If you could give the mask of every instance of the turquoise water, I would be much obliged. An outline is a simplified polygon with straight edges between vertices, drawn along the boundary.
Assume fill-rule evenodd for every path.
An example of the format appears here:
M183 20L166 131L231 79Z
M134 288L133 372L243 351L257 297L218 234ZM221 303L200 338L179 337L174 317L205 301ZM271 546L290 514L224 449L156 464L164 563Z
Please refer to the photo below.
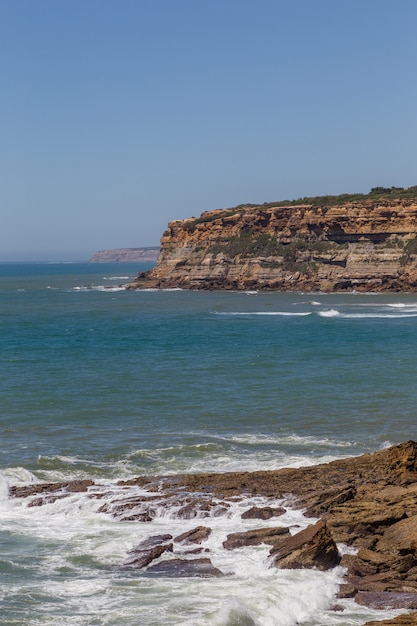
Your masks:
M7 499L7 485L90 477L103 484L140 474L273 468L320 462L370 451L416 437L415 414L417 403L417 294L344 295L163 291L127 291L122 286L147 266L135 264L0 264L0 438L0 466L3 484L2 553L8 556L0 567L4 590L1 624L53 624L58 613L63 624L279 624L362 624L374 613L348 605L344 617L328 611L334 584L333 574L327 577L322 605L308 609L278 610L279 598L269 602L256 596L242 614L239 602L242 579L229 577L227 600L212 581L175 582L123 577L114 569L125 553L133 528L98 516L92 504L80 494L63 503L37 509ZM268 596L271 587L285 589L290 577L259 566L257 585ZM313 579L324 575L303 573L299 581L305 591ZM75 600L81 589L89 589L84 605ZM227 531L218 520L220 534ZM88 553L84 564L80 555Z

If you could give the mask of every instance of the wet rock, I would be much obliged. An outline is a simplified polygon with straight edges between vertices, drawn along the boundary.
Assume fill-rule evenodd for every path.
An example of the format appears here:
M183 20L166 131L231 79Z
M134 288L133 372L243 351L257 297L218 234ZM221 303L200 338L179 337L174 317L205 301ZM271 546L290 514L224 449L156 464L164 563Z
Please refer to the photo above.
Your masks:
M417 609L417 593L382 592L358 592L354 600L359 604L378 610L397 609L403 608L408 609Z
M178 536L174 538L174 542L179 543L187 544L194 543L200 544L207 539L212 532L210 528L203 526L199 526L195 528L185 532Z
M76 480L74 481L55 483L49 483L33 484L25 486L12 486L9 491L11 496L16 497L26 497L41 494L50 494L62 491L67 494L81 492L86 492L88 488L94 485L93 480Z
M158 558L166 552L173 552L173 545L171 542L170 544L158 545L151 548L147 550L139 550L131 551L131 558L125 562L125 567L137 569L141 569L145 567Z
M153 518L148 514L150 513L136 513L138 514L134 514L120 517L120 521L131 521L148 522L152 521Z
M223 573L217 568L213 566L209 558L200 558L198 559L173 559L162 561L161 562L150 566L146 571L146 575L159 576L174 578L185 577L194 577L207 578L223 576Z
M262 543L273 545L275 545L278 541L290 536L289 529L286 527L277 527L273 528L262 528L249 530L244 532L232 533L228 535L226 540L222 543L224 548L230 550L241 547L253 545L258 545Z
M277 508L269 507L265 507L259 508L255 506L241 514L241 519L259 519L266 520L279 516L283 515L287 510L282 507L275 507Z
M340 558L336 545L324 521L320 521L315 524L307 527L306 529L287 539L271 549L270 554L274 556L273 565L276 567L285 569L308 568L316 568L320 570L327 570L332 568L339 564Z

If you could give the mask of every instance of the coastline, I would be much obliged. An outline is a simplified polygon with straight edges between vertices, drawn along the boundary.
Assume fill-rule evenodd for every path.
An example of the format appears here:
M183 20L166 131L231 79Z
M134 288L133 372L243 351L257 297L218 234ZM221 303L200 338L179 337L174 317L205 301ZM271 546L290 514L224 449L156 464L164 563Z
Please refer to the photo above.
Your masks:
M325 570L340 566L346 569L338 594L339 598L352 598L359 604L376 609L417 609L417 516L417 442L409 441L374 453L302 468L262 471L139 477L118 482L113 488L106 486L107 498L97 513L113 516L121 521L144 524L152 522L156 509L176 509L184 519L196 519L196 527L184 537L148 537L149 543L138 547L128 567L169 576L221 576L223 572L215 571L208 557L195 559L195 555L203 552L203 545L210 533L210 517L225 515L231 503L249 497L259 496L264 499L264 506L251 508L246 515L260 520L257 532L229 533L223 549L232 550L261 543L270 544L270 566L281 568L315 568ZM71 494L85 492L92 498L100 498L100 485L85 480L62 483L30 485L10 488L11 498L27 498L29 507L47 506ZM302 509L308 527L291 536L278 522L282 512L267 504L278 499L294 508ZM191 557L176 558L176 543L189 544ZM262 520L276 518L274 529L263 527ZM204 526L199 525L200 517L205 518Z

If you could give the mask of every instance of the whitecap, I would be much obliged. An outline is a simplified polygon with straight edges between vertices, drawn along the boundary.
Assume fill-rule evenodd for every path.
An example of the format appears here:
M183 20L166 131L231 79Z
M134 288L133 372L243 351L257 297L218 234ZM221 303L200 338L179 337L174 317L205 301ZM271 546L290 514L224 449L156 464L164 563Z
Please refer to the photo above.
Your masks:
M340 312L335 309L328 309L318 312L318 315L322 317L327 317L331 318L332 317L336 317L340 316Z

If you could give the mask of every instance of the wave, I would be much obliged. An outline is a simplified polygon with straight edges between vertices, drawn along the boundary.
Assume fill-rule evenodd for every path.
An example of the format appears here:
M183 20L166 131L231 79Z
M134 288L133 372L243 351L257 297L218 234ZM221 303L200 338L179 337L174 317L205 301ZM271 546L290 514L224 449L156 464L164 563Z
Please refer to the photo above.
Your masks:
M90 286L80 286L72 287L69 291L84 292L89 292L93 291L98 292L111 292L126 291L125 286L121 285L116 286L94 285Z
M326 317L328 318L333 317L337 317L341 315L339 311L335 309L328 309L318 312L318 315L321 317Z
M215 312L216 315L233 316L273 316L296 317L304 317L309 316L313 313L309 312L299 312L277 311L255 311L239 312L234 311L230 312Z
M398 319L413 318L417 317L417 309L415 312L393 313L384 312L378 311L366 313L343 313L335 309L331 309L318 312L318 316L327 318L354 319Z

